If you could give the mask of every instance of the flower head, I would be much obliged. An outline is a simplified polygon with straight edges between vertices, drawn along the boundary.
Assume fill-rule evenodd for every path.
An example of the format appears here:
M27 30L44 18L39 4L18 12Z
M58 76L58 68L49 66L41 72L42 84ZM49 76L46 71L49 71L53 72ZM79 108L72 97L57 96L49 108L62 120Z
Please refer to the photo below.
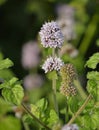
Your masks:
M66 4L59 4L56 9L56 11L58 15L58 17L65 18L72 18L74 15L75 9L73 7Z
M66 41L71 41L71 40L76 38L75 25L75 18L74 20L75 9L72 7L65 4L60 4L57 9L57 13L58 17L57 21L59 25L64 36L64 39L68 40Z
M63 35L57 23L53 21L52 22L48 22L44 24L41 28L40 32L39 32L41 40L41 45L42 43L43 47L48 48L46 47L54 48L59 47L59 49L62 45L64 40Z
M42 75L34 74L35 75L31 74L29 75L28 75L24 78L23 82L25 89L30 90L37 87L41 87L43 83L43 78L40 76Z
M46 73L49 71L55 70L59 71L61 67L62 65L63 67L63 63L64 64L60 58L54 57L49 57L45 62L42 67L42 68L45 72Z
M34 41L31 41L27 43L23 46L22 51L22 66L26 69L30 69L37 66L39 64L40 60L40 55L39 57L40 51L38 44Z
M79 130L79 128L76 124L73 124L69 125L64 125L61 130Z

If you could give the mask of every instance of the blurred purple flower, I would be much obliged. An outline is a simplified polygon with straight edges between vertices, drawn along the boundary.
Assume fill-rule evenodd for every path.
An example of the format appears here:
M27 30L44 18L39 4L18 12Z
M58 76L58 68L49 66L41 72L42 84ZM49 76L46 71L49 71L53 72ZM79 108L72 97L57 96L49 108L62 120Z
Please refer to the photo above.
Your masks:
M29 74L31 75L28 75L24 78L23 83L24 87L28 90L30 90L34 88L41 87L43 83L43 79L41 75L36 74L32 75L34 74Z
M54 57L51 57L47 58L47 59L43 65L42 68L45 72L46 73L49 71L55 70L59 71L61 66L63 66L63 64L64 64L60 58Z
M30 41L24 45L22 49L22 66L26 69L30 69L37 66L39 64L40 60L40 49L38 45L35 41Z
M61 130L79 130L79 128L76 124L73 124L69 125L64 125Z
M60 28L56 22L52 21L53 22L46 22L41 28L40 32L39 32L41 40L41 45L42 43L43 47L48 48L46 47L54 48L59 47L59 49L62 45L64 41L63 35L60 29Z
M59 4L56 9L56 11L58 15L58 17L67 18L72 18L74 15L74 11L76 10L72 7L68 5L64 4Z
M74 15L75 11L74 8L68 5L62 4L63 5L59 5L57 9L57 12L58 16L57 21L60 27L65 39L68 41L76 38L75 28L74 30L75 24Z

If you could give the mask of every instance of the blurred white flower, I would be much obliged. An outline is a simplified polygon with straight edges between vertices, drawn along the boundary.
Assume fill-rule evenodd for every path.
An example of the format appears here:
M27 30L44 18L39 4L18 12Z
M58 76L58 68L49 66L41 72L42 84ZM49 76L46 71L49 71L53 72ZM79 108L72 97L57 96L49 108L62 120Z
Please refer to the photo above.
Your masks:
M43 83L43 79L41 75L36 74L32 75L34 74L29 74L31 75L28 75L24 78L23 83L24 87L28 90L30 90L34 88L41 87Z
M64 36L64 40L65 39L68 41L76 38L76 36L74 26L74 20L70 19L66 19L62 18L63 19L57 19L57 21L59 25Z
M63 64L64 64L60 58L54 57L51 57L47 58L47 59L43 65L42 68L45 72L46 73L49 71L55 70L58 71L60 70L61 66L63 66Z
M15 116L20 119L21 119L23 113L23 109L22 108L17 106L13 106L12 109L15 113Z
M53 22L46 22L41 28L40 32L39 32L41 40L41 45L42 43L43 47L48 48L46 47L54 48L59 47L59 49L62 45L64 41L63 35L60 29L60 28L56 22L52 21Z
M79 128L76 124L73 124L69 125L64 125L61 130L79 130Z
M30 69L37 66L39 64L40 60L40 49L38 45L35 41L30 41L24 45L22 49L22 66L26 69Z

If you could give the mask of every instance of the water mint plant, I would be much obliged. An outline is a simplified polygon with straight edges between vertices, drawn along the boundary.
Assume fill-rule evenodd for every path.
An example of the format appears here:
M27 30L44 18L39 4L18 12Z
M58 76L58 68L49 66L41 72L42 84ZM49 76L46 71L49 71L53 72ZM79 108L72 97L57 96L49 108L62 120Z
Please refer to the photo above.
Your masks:
M2 78L0 85L1 92L2 98L0 101L5 100L5 103L10 105L13 109L15 113L16 116L18 112L22 113L18 116L22 122L25 129L25 130L29 130L33 129L38 130L99 130L99 125L98 121L99 117L99 73L98 69L99 59L99 52L95 53L89 58L85 64L85 67L89 68L90 71L88 72L86 76L87 80L86 86L87 87L83 88L78 77L79 74L77 73L76 66L75 66L71 63L69 63L62 59L58 56L58 52L62 46L64 41L63 39L63 35L57 22L51 21L53 22L48 22L43 25L39 33L41 41L41 45L42 45L44 50L48 49L49 47L51 50L50 55L46 55L44 63L40 64L41 69L45 71L41 71L45 77L45 80L47 80L47 83L45 85L46 89L48 89L47 94L46 91L41 95L40 99L35 102L30 101L27 97L26 89L25 91L22 86L28 84L26 85L31 88L32 87L36 84L39 84L38 79L36 74L35 81L25 83L22 85L22 81L20 81L17 77L13 76L12 78L8 76L7 80L0 75L0 78ZM14 65L12 61L11 60L7 58L8 59L0 59L0 71L7 70L12 66ZM34 79L32 73L28 78L32 78L33 81Z

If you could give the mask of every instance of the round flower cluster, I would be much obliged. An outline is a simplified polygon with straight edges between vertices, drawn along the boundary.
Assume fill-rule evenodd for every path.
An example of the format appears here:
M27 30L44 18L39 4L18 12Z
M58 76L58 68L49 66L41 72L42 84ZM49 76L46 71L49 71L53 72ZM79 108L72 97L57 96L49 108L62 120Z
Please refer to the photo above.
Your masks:
M22 48L22 60L21 58L22 66L26 69L30 69L37 66L39 64L40 60L40 49L36 41L30 41L25 44L24 45Z
M45 72L46 74L48 71L57 70L57 71L60 70L61 66L63 66L63 64L64 64L60 58L54 57L49 57L45 62L42 67L42 68Z
M73 124L69 125L64 125L61 130L79 130L78 126L76 124Z
M42 43L43 47L47 48L48 47L53 48L57 48L55 47L61 48L62 45L64 41L63 35L57 23L53 21L52 22L48 22L44 24L41 28L40 32L39 32L41 40L41 45Z
M75 10L74 8L65 4L62 4L58 6L57 11L58 17L57 21L61 29L65 39L68 41L69 41L76 38L75 26L75 22L74 18Z
M40 76L42 75L34 74L35 75L31 74L29 75L28 75L24 78L23 82L25 89L30 90L34 88L41 87L43 83L43 78Z

